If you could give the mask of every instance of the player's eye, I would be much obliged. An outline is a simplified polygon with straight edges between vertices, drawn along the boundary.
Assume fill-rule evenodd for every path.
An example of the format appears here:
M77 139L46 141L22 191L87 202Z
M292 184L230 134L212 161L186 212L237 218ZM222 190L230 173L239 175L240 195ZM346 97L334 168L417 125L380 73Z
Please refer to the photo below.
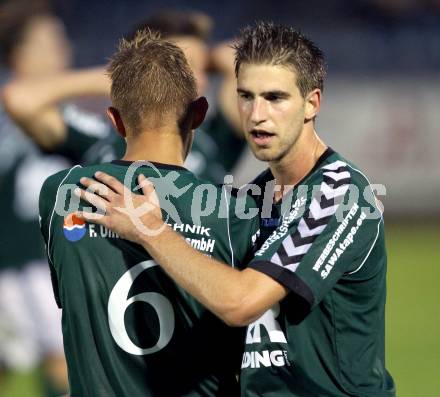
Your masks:
M265 98L266 100L271 102L275 102L279 101L283 99L280 95L274 94L269 94L265 96Z
M252 95L249 93L244 92L240 92L238 93L239 97L240 98L244 100L250 100L252 99Z

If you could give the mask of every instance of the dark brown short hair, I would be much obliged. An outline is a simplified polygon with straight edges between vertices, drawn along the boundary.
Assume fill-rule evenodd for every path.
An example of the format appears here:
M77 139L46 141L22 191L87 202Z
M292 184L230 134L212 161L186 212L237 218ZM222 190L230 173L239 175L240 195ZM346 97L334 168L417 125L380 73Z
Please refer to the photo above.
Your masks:
M191 102L197 98L196 82L192 72L181 49L175 45L161 38L159 34L147 29L138 32L132 40L121 40L117 51L111 59L108 68L108 72L112 82L111 87L111 99L113 104L119 111L124 122L134 133L139 132L147 123L150 127L161 125L165 117L173 117L178 120L186 111Z
M236 51L235 66L235 71L237 76L241 65L246 63L280 65L292 67L297 76L297 85L303 97L316 88L323 90L325 73L325 66L323 53L313 42L292 28L267 22L260 22L252 26L242 29L238 44L234 47Z

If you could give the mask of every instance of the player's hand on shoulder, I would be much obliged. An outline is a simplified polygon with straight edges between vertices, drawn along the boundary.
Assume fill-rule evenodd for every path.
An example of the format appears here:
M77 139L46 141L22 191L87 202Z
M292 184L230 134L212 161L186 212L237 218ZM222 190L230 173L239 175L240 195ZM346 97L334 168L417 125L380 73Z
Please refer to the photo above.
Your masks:
M78 217L88 222L100 224L117 233L120 237L136 243L142 244L144 238L154 236L161 232L165 226L163 220L158 198L154 186L145 176L141 175L138 177L139 187L142 189L143 195L134 193L130 190L122 183L114 177L102 172L97 172L94 179L84 177L79 180L85 189L77 188L74 194L93 206L99 211L93 212L84 210L77 213Z

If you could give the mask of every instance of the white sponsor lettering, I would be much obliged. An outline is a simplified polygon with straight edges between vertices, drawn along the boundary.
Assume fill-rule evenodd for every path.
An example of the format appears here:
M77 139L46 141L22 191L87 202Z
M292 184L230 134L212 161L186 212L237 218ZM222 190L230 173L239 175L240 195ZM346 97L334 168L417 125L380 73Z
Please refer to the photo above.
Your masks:
M89 233L89 237L94 238L100 237L103 238L120 238L118 234L102 225L88 224ZM97 226L100 229L96 230Z
M339 258L354 241L354 237L358 231L363 222L367 216L362 210L360 215L356 222L356 226L353 226L343 241L339 245L335 250L335 251L329 259L325 267L321 272L321 278L323 279L327 278L329 274L332 270L336 263Z
M215 246L216 240L212 239L206 239L206 241L203 237L200 239L196 239L186 238L185 240L194 248L200 251L209 252L213 252Z
M290 364L287 358L287 351L283 350L275 350L271 351L267 350L264 350L260 352L256 351L244 352L243 357L241 368L243 369L250 368L255 368L276 366L277 367L289 365L290 367Z
M289 227L293 220L297 219L301 215L300 210L302 206L306 203L306 197L302 197L297 199L292 207L292 209L288 214L283 216L280 226L276 229L264 243L260 249L256 252L255 256L262 256L273 243L282 238L288 233Z
M324 249L318 259L313 266L313 270L319 271L322 266L329 255L335 246L341 236L347 227L349 222L355 215L359 208L358 203L354 203L349 212L346 216L330 239L327 243Z
M261 343L261 328L263 327L267 333L271 342L276 343L287 343L287 340L276 318L279 314L280 310L279 303L277 303L271 308L267 311L258 319L254 322L249 325L247 329L246 342L244 343L248 344Z
M167 224L176 231L178 231L182 233L189 233L203 235L209 237L210 237L210 228L199 225L190 224L177 223L173 224Z
M97 237L97 232L96 234L95 227L97 225L93 224L89 224L88 226L89 232L89 237L93 237L91 238Z
M119 235L113 231L109 229L102 225L100 225L100 233L101 237L106 238L119 238Z
M251 236L252 247L253 246L255 245L260 234L260 228L255 234Z

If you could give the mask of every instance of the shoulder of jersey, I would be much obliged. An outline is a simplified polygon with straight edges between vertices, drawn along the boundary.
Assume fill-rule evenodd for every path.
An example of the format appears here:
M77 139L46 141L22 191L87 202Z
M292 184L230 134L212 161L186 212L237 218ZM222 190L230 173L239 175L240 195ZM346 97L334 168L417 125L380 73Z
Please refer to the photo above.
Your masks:
M103 168L98 165L83 167L79 165L74 166L60 171L54 174L47 178L43 185L42 190L43 192L52 191L56 191L60 185L68 183L77 183L80 177L85 176L92 177L94 173L101 168Z
M58 187L63 181L69 173L71 169L70 167L69 169L65 169L58 172L48 177L45 181L43 185L42 190L46 191L48 190L57 189Z
M326 161L327 162L320 167L321 174L325 177L328 177L336 183L337 182L340 184L345 182L351 184L361 186L365 186L370 184L368 178L361 169L350 161L335 153L337 155Z

